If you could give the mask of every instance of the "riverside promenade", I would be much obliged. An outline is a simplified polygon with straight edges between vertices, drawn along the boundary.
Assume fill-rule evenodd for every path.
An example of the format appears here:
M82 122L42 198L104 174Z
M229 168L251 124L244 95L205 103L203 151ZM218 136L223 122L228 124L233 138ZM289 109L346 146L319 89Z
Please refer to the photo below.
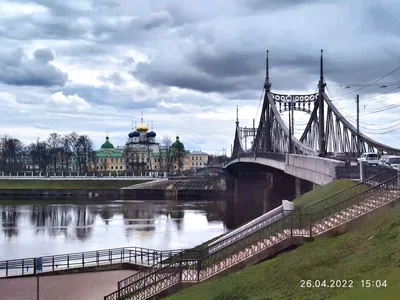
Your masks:
M138 272L134 270L115 270L111 271L94 272L73 274L46 276L39 277L39 292L40 300L96 300L101 299L106 295L112 292L116 289L116 282L121 280ZM20 277L16 278L0 278L0 300L36 300L37 290L37 277Z

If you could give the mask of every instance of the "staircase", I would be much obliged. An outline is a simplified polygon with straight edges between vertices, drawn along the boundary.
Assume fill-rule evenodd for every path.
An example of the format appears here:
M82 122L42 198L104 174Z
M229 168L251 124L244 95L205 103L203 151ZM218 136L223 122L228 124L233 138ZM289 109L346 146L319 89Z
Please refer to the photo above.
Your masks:
M295 239L321 235L332 229L370 212L386 204L400 199L400 174L390 176L385 172L320 201L299 211L282 211L282 218L264 227L255 224L252 226L254 230L231 243L227 240L222 240L220 245L224 243L229 245L221 247L218 251L209 253L208 248L200 250L189 250L156 265L143 272L134 275L118 283L118 291L104 297L105 300L113 300L132 299L136 300L147 299L181 283L196 283L204 281L241 263L251 259L258 260L262 259L262 252L278 252L296 243Z

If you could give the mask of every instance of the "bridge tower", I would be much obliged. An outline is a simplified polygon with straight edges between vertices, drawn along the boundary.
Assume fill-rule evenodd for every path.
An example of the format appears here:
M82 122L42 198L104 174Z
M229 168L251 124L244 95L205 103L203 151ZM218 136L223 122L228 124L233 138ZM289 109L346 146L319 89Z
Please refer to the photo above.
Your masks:
M325 129L324 110L324 95L326 83L324 82L323 65L323 50L321 50L320 63L320 79L318 85L319 92L318 93L318 103L317 103L319 111L319 118L318 122L319 124L319 150L320 156L325 156L327 151L326 144L325 132L324 127Z
M264 100L262 113L261 116L265 122L265 126L266 126L264 133L265 135L262 147L261 148L267 152L271 152L271 126L270 107L269 101ZM269 50L267 50L266 55L266 76L264 85L265 93L270 93L271 85L269 75Z

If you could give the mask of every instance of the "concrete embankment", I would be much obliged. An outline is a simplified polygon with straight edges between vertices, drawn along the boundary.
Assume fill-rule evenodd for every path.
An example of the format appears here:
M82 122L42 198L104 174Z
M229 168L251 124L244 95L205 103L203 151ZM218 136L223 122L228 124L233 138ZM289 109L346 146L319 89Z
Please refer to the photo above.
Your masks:
M31 199L54 198L63 199L80 198L99 199L146 200L205 200L222 199L226 193L226 188L225 179L221 178L195 178L181 177L172 179L164 179L155 181L136 184L121 188L77 188L73 189L65 188L48 189L42 188L27 188L5 189L0 189L0 199Z
M9 197L13 198L17 196L20 196L24 198L30 197L34 198L41 197L47 198L45 197L59 197L63 198L68 197L86 197L90 198L105 197L120 197L120 189L0 189L0 197L4 199Z
M127 187L120 189L124 198L130 197L134 199L138 199L142 196L152 197L154 194L155 199L176 200L203 200L220 199L226 195L226 184L224 178L203 178L181 177L171 179L161 180L154 182L148 182Z

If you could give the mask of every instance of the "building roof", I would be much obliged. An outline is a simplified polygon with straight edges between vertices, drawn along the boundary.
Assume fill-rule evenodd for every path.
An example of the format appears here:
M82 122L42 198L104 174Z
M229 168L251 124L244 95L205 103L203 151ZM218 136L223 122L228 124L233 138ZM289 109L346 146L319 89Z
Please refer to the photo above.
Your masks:
M184 150L184 145L181 141L180 143L179 136L178 137L177 135L176 140L171 146L171 149L179 151L177 150L181 151Z
M207 153L200 151L191 151L190 154L193 155L209 155Z
M109 138L110 137L106 136L106 142L102 144L101 149L114 149L114 148L113 144L109 142Z
M95 152L96 158L105 158L109 157L114 158L123 158L123 155L124 157L123 151L119 150L111 149L113 150L100 150Z

